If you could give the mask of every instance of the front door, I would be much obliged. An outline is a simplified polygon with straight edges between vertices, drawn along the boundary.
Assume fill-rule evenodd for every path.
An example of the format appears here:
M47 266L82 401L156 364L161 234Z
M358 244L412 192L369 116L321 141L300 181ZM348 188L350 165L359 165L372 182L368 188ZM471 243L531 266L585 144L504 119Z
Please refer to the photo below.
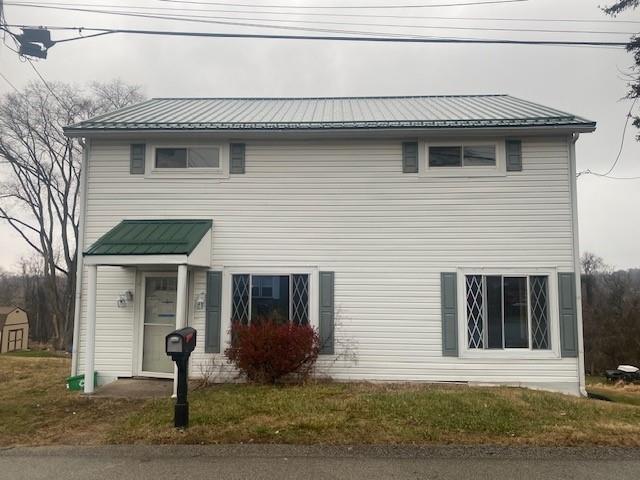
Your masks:
M142 334L143 340L141 373L145 375L158 376L171 376L173 372L173 363L165 352L165 336L175 330L176 320L177 281L176 275L165 275L151 274L144 277L144 307L143 330Z

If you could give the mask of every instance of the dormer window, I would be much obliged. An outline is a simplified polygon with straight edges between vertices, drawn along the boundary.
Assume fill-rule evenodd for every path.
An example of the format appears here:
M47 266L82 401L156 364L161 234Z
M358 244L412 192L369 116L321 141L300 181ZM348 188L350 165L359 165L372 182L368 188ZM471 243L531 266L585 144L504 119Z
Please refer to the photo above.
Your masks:
M172 169L197 168L220 169L220 151L218 147L208 147L183 147L179 148L171 147L157 147L155 150L155 167Z

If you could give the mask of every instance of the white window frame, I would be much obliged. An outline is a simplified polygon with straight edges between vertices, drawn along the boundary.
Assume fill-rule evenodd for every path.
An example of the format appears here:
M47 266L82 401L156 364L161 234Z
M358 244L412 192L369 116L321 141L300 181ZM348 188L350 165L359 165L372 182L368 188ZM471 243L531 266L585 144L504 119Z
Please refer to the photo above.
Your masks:
M475 139L471 138L457 139L425 139L419 142L419 175L423 177L471 177L494 176L506 176L506 165L505 138L481 138ZM491 166L464 166L464 165L453 167L429 167L429 147L461 147L464 156L464 146L494 146L496 154L496 164Z
M511 268L457 268L458 314L458 342L461 358L475 358L503 360L508 359L551 359L560 358L560 337L558 295L557 274L557 269L553 267L519 269ZM531 335L530 283L527 279L527 293L529 344L528 348L479 349L469 348L467 327L468 323L467 314L466 275L472 275L514 277L546 276L547 275L549 328L549 339L551 348L546 350L536 350L532 348ZM483 330L483 335L487 334Z
M307 275L310 283L311 278L310 274L302 273L277 274L273 273L232 273L232 279L234 275L249 275L249 298L248 303L249 323L251 323L252 302L253 292L253 277L258 276L267 276L275 278L283 276L289 278L288 295L289 322L291 318L293 307L293 275ZM231 310L233 310L233 282L231 288L231 295L230 300L232 304ZM262 295L263 285L260 288L260 294L256 298L267 298ZM275 285L268 287L272 289L272 295ZM310 285L308 285L308 295L310 295ZM308 311L308 320L312 312ZM310 310L310 297L308 307Z
M147 143L146 154L146 165L145 172L148 172L145 176L149 178L205 178L209 179L216 178L229 178L229 142L194 142L189 143L179 142L159 142ZM217 148L219 152L219 168L202 167L170 168L160 168L156 167L156 150L160 148L182 148L186 149L193 148Z
M289 276L297 274L305 274L309 276L309 325L313 327L317 330L319 327L319 271L318 267L295 266L283 267L226 267L222 269L223 274L222 297L222 306L221 311L223 339L225 346L222 351L230 345L231 339L230 335L233 295L232 276L241 274L248 275L258 275ZM290 288L291 290L292 284L290 279Z

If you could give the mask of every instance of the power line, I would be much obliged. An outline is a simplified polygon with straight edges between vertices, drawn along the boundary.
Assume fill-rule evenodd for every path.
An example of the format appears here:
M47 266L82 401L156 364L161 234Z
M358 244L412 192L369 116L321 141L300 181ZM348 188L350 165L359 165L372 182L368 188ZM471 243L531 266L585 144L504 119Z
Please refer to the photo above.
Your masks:
M39 71L36 67L32 60L28 57L24 57L30 65L45 87L51 94L59 104L59 105L65 109L68 109L67 105L65 104L55 92L44 77Z
M357 35L369 35L386 39L398 38L404 41L411 39L436 40L441 43L445 40L450 40L480 43L512 44L559 45L588 46L605 46L624 47L628 43L618 42L576 41L557 41L535 40L526 41L466 38L444 38L413 35L406 37L401 34L396 34L376 32L317 28L288 26L256 23L238 22L185 18L178 20L200 23L210 23L220 25L252 27L286 30L305 31L311 31L315 32ZM36 8L41 8L68 11L74 11L130 17L172 20L177 20L174 18L142 13L122 12L65 7L60 7L40 5ZM243 37L247 38L268 38L321 40L320 36L294 36L280 35L268 37ZM115 29L120 33L124 33L123 29ZM353 41L356 37L345 37ZM341 39L337 37L329 37L334 40ZM113 29L96 29L104 31Z
M638 98L635 98L629 111L626 118L622 134L620 146L617 156L615 160L612 165L606 173L602 174L602 176L606 176L611 173L618 163L622 153L624 145L627 130L629 122L632 117L632 113L635 107Z
M468 21L476 21L539 22L547 23L551 22L576 23L634 24L640 24L638 20L601 19L543 18L506 18L486 17L436 16L398 15L347 13L292 12L272 11L214 9L206 8L195 8L187 9L174 7L117 5L67 3L55 2L47 2L47 5L80 6L113 7L123 9L138 8L136 9L169 10L184 12L201 12L247 14L255 14L281 16L293 15L297 17L302 16L373 18L379 19L384 18L418 20L443 20ZM5 2L5 5L39 5L36 1ZM180 0L156 0L176 4L186 3ZM188 2L197 4L212 5L204 2ZM226 5L230 7L234 5Z
M21 94L21 93L17 87L1 72L0 73L0 78L1 78L15 91L19 94Z
M311 32L334 33L341 34L364 35L379 36L402 37L404 34L375 32L367 31L334 29L305 27L301 27L255 23L210 20L206 20L194 18L178 18L167 16L142 13L128 12L121 12L109 10L96 10L90 9L39 5L35 8L40 8L67 11L77 11L89 13L113 15L118 16L152 19L169 20L178 20L187 22L213 24L227 26L240 26L254 28L262 28ZM410 38L432 38L432 37L417 35L411 35ZM84 37L77 37L79 39Z
M600 174L589 170L585 170L582 174L588 174L603 178L614 180L636 180L640 179L640 176L622 177L607 175Z
M407 28L453 30L489 31L512 32L555 33L588 34L611 34L632 35L636 32L585 30L532 29L522 28L471 27L455 26L444 26L408 24L392 24L328 21L314 20L282 19L221 16L173 14L169 15L162 14L162 19L173 20L189 19L193 18L204 19L239 20L277 22L286 23L357 26ZM53 6L90 7L128 9L164 10L188 12L192 10L143 6L122 6L110 4L77 4L53 2L49 2L44 6L30 2L7 2L7 4L21 7L48 8ZM117 12L145 15L145 12ZM153 11L150 15L157 13Z
M529 0L488 0L486 1L472 1L457 3L436 4L406 5L386 5L374 6L354 5L316 6L302 5L304 6L280 5L244 4L235 3L231 4L222 2L208 2L186 1L180 1L180 3L208 5L260 8L274 8L297 9L389 9L430 8L470 6L498 4L527 2ZM168 0L157 0L162 2Z
M464 39L436 37L432 38L418 37L379 37L304 35L262 34L211 32L176 31L89 27L56 26L42 26L51 30L73 30L103 32L107 34L129 34L168 36L227 38L266 39L295 40L333 41L385 43L411 43L460 44L488 44L574 46L626 47L627 42L543 40L487 39ZM8 26L15 28L22 28L27 26L16 24ZM86 38L81 36L69 40L81 39Z
M617 165L621 157L625 141L627 129L631 118L634 116L632 114L639 97L636 97L633 102L627 114L621 137L620 145L617 156L609 169L604 173L593 172L589 169L579 172L578 171L577 177L588 174L611 179L627 180L631 180L636 179L640 177L619 177L611 176L610 174L614 169Z

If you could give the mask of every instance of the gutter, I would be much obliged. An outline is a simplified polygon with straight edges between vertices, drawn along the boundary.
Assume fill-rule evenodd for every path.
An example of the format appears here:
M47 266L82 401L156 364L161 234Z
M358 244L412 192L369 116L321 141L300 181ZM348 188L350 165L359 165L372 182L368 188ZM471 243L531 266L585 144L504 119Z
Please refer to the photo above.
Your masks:
M74 312L74 324L73 328L72 351L71 376L78 375L78 348L80 340L80 327L82 291L82 278L84 258L83 257L86 217L87 189L87 174L89 155L91 144L90 139L85 139L85 145L83 149L83 155L81 168L80 191L80 207L79 230L77 244L76 284Z
M576 132L587 133L595 131L597 125L593 122L582 124L550 125L507 126L470 126L458 127L454 126L428 127L405 126L394 127L328 128L268 128L262 129L238 128L142 128L133 126L125 128L80 128L64 127L64 135L70 138L79 137L98 137L121 138L172 134L189 135L214 135L226 138L231 136L260 138L282 136L345 136L350 138L355 135L420 136L484 134L489 133L497 135L537 135L541 134L564 135Z
M583 323L582 312L581 273L578 228L577 185L575 145L579 137L579 133L573 133L569 142L570 170L569 168L572 205L572 228L575 278L576 300L577 331L578 335L578 366L579 389L582 396L587 396L584 363Z

